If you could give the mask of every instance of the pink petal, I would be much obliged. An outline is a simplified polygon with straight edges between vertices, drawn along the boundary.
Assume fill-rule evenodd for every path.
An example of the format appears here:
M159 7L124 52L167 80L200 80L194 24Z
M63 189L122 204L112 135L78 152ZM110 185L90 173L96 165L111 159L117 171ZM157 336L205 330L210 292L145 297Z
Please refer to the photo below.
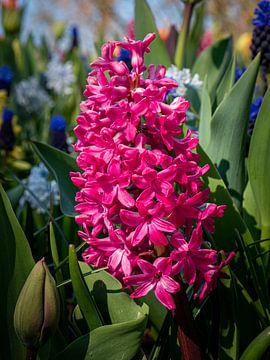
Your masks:
M133 207L135 204L135 200L133 198L126 190L118 188L118 200L125 206L129 208Z
M124 224L129 225L127 226L135 227L137 226L144 221L144 218L139 215L138 213L123 209L123 210L120 211L120 217Z
M151 281L153 282L146 283L139 286L130 296L132 298L136 298L141 297L147 295L149 291L150 291L155 287L156 283L156 281Z
M188 256L185 258L184 269L184 276L187 283L192 284L195 282L196 276L196 268L194 263L192 259Z
M159 218L155 218L152 220L152 224L154 224L157 230L162 231L168 232L172 232L176 230L176 229L175 225L174 225L168 221Z
M157 230L156 226L154 224L150 224L148 227L149 233L149 240L153 243L160 246L165 246L168 244L168 240L165 235L161 231Z
M147 223L141 223L135 230L132 240L132 245L135 246L141 243L146 235L148 234L148 227Z
M139 259L137 262L137 264L143 272L144 273L146 273L153 274L154 277L154 273L155 274L157 270L155 266L147 261L142 259Z
M175 304L171 295L165 291L161 283L159 282L158 282L155 289L155 294L158 300L166 307L170 310L176 309L175 308Z
M174 280L170 277L166 275L163 275L160 280L160 282L163 287L167 292L172 293L177 293L180 289L180 284Z

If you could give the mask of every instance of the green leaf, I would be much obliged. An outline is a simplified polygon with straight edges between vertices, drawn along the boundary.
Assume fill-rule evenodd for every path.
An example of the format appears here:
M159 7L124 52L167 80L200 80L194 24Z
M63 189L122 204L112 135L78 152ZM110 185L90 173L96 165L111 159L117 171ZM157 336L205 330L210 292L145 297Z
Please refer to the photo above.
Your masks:
M241 357L240 360L261 360L263 356L263 355L269 347L270 345L270 327L268 327L262 331L249 345L244 352Z
M0 239L1 243L0 262L0 284L1 288L0 307L0 321L1 331L0 342L1 352L6 359L25 359L25 349L17 337L13 325L13 315L18 296L34 264L30 248L26 238L14 213L8 198L0 183L0 226L1 230Z
M269 114L270 90L268 90L265 96L256 120L251 141L248 159L248 173L251 186L260 216L262 233L261 236L262 239L270 238L270 203L269 190L270 168L270 127ZM269 243L267 242L263 244L269 247Z
M220 173L231 193L237 206L241 209L242 199L245 183L245 156L247 129L252 98L255 84L259 67L260 59L258 55L252 62L245 73L236 83L215 111L211 123L211 130L210 141L206 147L206 151L214 163L216 163Z
M192 74L199 74L200 78L204 79L207 74L208 81L208 89L212 104L214 102L216 95L216 90L226 70L228 65L231 60L232 54L232 38L226 38L217 42L208 48L200 54L195 63L192 70Z
M93 298L88 289L80 268L77 257L74 245L69 245L69 261L70 275L74 292L79 306L83 315L84 315L86 321L89 327L89 329L93 330L103 325L97 308Z
M266 280L262 262L260 258L257 258L257 261L252 257L257 255L257 254L254 244L255 244L251 234L234 203L227 189L216 168L208 156L199 145L197 149L201 157L200 162L202 164L210 164L210 169L203 177L205 185L210 188L211 192L209 201L218 205L226 205L224 217L215 219L215 231L214 238L215 244L218 250L232 251L233 250L237 251L239 247L239 239L242 239L244 245L250 270L253 278L253 284L262 305L265 309L269 309L269 302L268 289L266 285Z
M255 240L259 240L260 238L260 224L259 213L255 200L254 195L251 188L250 181L248 181L243 196L243 218L249 229L252 235Z
M204 83L202 91L201 100L200 118L199 127L199 141L201 145L203 148L207 148L208 143L209 145L210 138L212 114L211 101L209 94L207 90L207 77L205 77Z
M92 295L104 320L106 324L123 322L133 320L137 315L141 308L128 296L128 294L123 291L122 284L115 278L107 272L103 270L103 271L96 272L88 275L84 278L88 288ZM91 271L91 267L84 262L80 262L80 267L83 274L85 275Z
M216 99L216 103L218 106L221 102L229 92L233 86L235 82L235 78L236 60L234 55L231 60L230 64L227 69L217 89Z
M69 174L71 172L76 172L80 169L77 167L76 160L71 156L65 153L46 144L34 141L32 144L34 150L39 157L44 163L56 178L59 187L60 193L60 203L61 209L64 214L68 216L75 216L76 214L74 207L76 205L75 200L76 191L78 190L71 181Z
M130 321L104 326L94 330L89 334L87 334L79 338L72 343L62 352L53 359L56 360L74 360L72 359L81 360L107 360L108 358L111 360L132 360L140 348L143 333L145 329L147 318L147 310L144 305L138 314L136 319Z
M150 8L146 0L135 0L135 24L136 38L142 40L149 33L156 33L156 39L150 44L151 52L145 55L145 65L154 64L162 64L166 66L171 66L171 61L164 43L161 39L157 28L155 22L154 17Z
M109 325L102 326L79 338L72 343L54 359L56 360L73 359L98 360L108 359L108 353L110 359L115 360L123 359L130 360L136 355L140 347L142 337L147 321L148 307L144 304L141 306L137 305L123 290L120 282L105 271L102 271L89 274L91 267L85 263L80 262L80 267L84 276L85 281L104 319Z
M233 276L232 278L228 267L222 269L222 272L227 274L231 278L227 279L222 279L219 285L218 289L220 306L219 310L220 314L219 344L219 359L237 359L239 350L239 339L240 333L238 325L239 308L237 307L240 305L237 296Z
M186 51L185 58L186 56L186 67L190 69L193 65L195 61L197 56L196 56L199 46L203 32L203 23L205 12L205 8L204 3L197 5L196 7L195 14L195 18L194 20L192 29L191 29L188 41L188 45Z

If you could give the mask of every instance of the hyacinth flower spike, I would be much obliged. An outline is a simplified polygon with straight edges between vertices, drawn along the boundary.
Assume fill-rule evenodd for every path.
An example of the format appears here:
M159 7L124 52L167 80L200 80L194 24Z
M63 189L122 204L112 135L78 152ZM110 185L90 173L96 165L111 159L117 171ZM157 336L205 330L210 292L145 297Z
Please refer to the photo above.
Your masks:
M214 219L223 215L224 207L208 203L210 192L207 188L202 190L203 184L201 178L209 169L208 164L202 167L198 164L200 157L194 151L199 141L190 130L185 135L181 126L186 122L186 115L189 105L188 101L181 97L176 97L171 103L167 103L167 93L178 86L177 82L166 76L166 69L163 65L146 67L144 63L144 54L150 51L149 45L155 39L155 34L149 34L141 41L127 38L124 42L109 42L102 47L101 56L91 64L92 70L89 74L80 113L74 131L78 139L73 149L78 153L77 164L82 169L81 173L71 173L71 179L78 190L76 197L76 222L84 228L78 234L89 245L82 256L88 264L97 267L108 266L108 271L119 279L125 288L135 287L131 297L141 297L153 290L158 300L170 310L175 309L177 326L186 326L177 309L179 297L186 298L185 287L189 284L194 286L193 296L200 299L208 295L217 285L217 278L222 274L222 269L232 258L219 262L218 251L211 249L203 249L203 228L213 234L214 230ZM131 58L128 66L124 58L116 59L114 51L118 48L128 51ZM190 312L188 301L184 301L185 311Z

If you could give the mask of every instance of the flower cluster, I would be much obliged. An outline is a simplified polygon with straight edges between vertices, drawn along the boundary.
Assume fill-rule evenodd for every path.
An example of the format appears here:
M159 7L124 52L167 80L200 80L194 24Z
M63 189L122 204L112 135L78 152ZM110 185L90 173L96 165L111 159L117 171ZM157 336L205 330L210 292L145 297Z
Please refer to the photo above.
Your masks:
M144 53L149 52L149 44L155 39L155 34L148 34L143 41L128 39L124 42L110 42L102 46L102 56L92 63L87 86L84 94L87 99L81 104L81 113L77 119L78 125L74 131L78 139L73 148L79 153L77 164L84 172L71 173L72 182L80 188L76 196L77 223L83 227L78 235L90 245L83 255L85 262L97 267L108 266L109 271L127 287L138 286L131 296L138 297L145 295L153 289L159 301L171 310L175 307L172 295L179 291L181 281L194 286L194 295L201 300L216 286L217 277L222 276L221 268L230 261L232 254L226 260L218 261L218 251L204 247L203 231L214 233L214 218L223 216L224 206L207 203L209 189L204 189L200 177L208 171L209 165L198 166L199 156L193 152L198 142L189 129L185 135L182 126L186 119L186 114L189 104L184 98L176 97L170 105L165 102L167 93L179 85L173 80L165 77L166 71L164 66L144 66ZM131 55L131 71L123 60L119 62L113 56L116 46L128 50Z
M23 108L27 112L31 114L39 114L43 110L45 106L52 107L53 103L50 97L46 91L41 87L37 79L33 77L27 79L22 81L16 85L16 100L17 104Z
M178 69L175 65L171 65L167 70L166 73L166 77L170 78L176 81L178 86L177 87L170 90L170 94L174 97L178 96L185 97L188 87L192 87L198 90L201 89L203 83L200 79L198 74L192 75L190 71L190 69L185 68L181 70Z
M54 205L58 205L60 198L58 186L55 180L49 181L49 171L42 162L39 165L32 167L31 172L28 179L23 180L24 185L27 187L22 196L19 203L22 208L27 202L33 210L34 208L38 213L45 214L46 210L50 208L51 200Z
M70 95L72 92L72 86L75 81L75 77L72 64L70 61L63 63L56 58L53 58L48 64L47 70L45 74L47 81L47 87L52 90L58 95Z

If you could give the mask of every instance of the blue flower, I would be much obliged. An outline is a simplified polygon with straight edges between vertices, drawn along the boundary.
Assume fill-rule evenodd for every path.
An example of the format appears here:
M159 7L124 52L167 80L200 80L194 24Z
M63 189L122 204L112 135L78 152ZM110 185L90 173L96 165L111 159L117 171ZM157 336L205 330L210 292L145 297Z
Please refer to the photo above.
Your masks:
M7 151L12 151L14 147L15 143L15 136L13 130L12 123L13 113L10 109L4 108L2 115L2 119L3 119L2 125L0 129L0 149L3 149Z
M237 67L236 66L235 75L235 81L238 81L242 75L243 75L246 70L246 67L241 68Z
M248 130L248 135L250 135L251 136L253 131L254 125L263 100L263 96L261 96L257 98L256 99L251 105L251 108L249 121Z
M76 27L75 25L71 27L71 31L72 43L71 48L74 48L79 46L79 41L78 30L77 25Z
M119 54L117 58L117 61L121 61L125 62L130 71L132 70L131 59L131 55L129 51L123 48L121 48Z
M267 0L262 0L257 4L258 8L255 9L254 14L255 16L252 22L254 26L261 27L270 26L270 2Z
M66 123L65 118L61 115L56 115L52 116L50 124L50 130L53 131L64 132L66 129Z
M10 87L11 83L13 79L13 73L11 69L8 65L4 65L0 67L0 89L6 89L9 95Z
M67 137L65 132L66 128L66 122L63 116L61 115L54 115L51 120L50 127L51 134L50 135L50 144L54 147L58 149L67 153L71 153L70 152L69 146L67 142Z

